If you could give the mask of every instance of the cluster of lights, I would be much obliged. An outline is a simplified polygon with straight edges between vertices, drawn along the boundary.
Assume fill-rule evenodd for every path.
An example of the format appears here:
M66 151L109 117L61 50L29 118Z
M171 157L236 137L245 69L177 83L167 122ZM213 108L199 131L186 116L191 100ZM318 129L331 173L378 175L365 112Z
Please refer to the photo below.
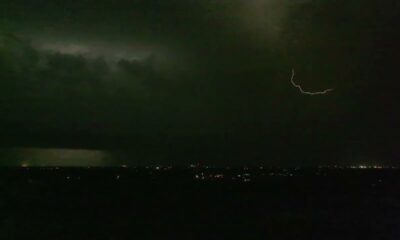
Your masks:
M156 166L155 165L154 170L161 171L167 171L172 169L172 167L170 166Z
M251 174L249 173L244 173L242 174L238 174L234 177L232 177L232 180L236 180L236 179L240 180L244 182L250 182L251 180Z
M346 166L332 165L329 165L325 166L320 166L317 168L324 169L322 168L329 169L394 169L398 167L391 166L373 165L356 165Z
M269 176L286 177L291 177L296 176L292 173L286 172L271 172L273 173L269 173Z
M296 171L299 169L281 169L271 172L250 172L250 168L246 167L243 167L240 172L232 173L228 173L224 174L220 173L207 173L203 172L197 173L194 176L195 179L200 180L206 180L225 179L229 179L233 181L236 181L249 182L255 179L260 178L267 176L272 177L291 177L298 176L302 175ZM264 170L264 167L257 167L256 169L260 170Z
M24 168L28 170L31 169L38 169L42 170L51 171L60 170L60 167L40 167L30 166L30 165L26 163L23 163L19 166L22 168Z
M202 172L198 174L195 174L195 179L202 180L221 180L225 178L225 175L221 173L213 174L206 174Z
M356 169L380 169L395 168L395 167L380 166L376 165L372 166L364 165L360 165L358 166L352 166L349 168Z
M304 176L306 173L297 168L284 168L276 169L272 171L259 167L250 168L246 167L238 168L225 168L225 170L214 168L203 167L191 170L193 175L189 176L190 178L201 181L218 181L225 182L223 181L248 182L266 177L295 177ZM320 176L327 176L331 172L326 170L333 169L373 169L377 170L382 169L397 169L397 167L391 167L379 165L369 165L361 164L363 165L343 166L336 165L326 166L320 166L311 173ZM150 175L162 175L162 172L173 168L170 166L163 166L157 165L155 166L147 166L145 171ZM81 177L67 174L60 176L67 181L73 181L80 180ZM112 177L116 182L126 178L120 173L116 173ZM59 170L61 167L39 167L38 169L49 171ZM26 164L22 164L21 167L25 167L29 172L31 168ZM199 165L191 165L190 168L199 167ZM121 168L129 168L125 165L122 165ZM380 183L383 180L379 180Z

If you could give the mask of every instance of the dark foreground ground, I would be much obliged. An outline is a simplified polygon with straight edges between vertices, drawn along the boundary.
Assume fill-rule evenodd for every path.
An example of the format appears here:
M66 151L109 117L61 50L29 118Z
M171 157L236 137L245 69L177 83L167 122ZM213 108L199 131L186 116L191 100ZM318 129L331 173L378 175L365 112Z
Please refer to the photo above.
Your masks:
M5 168L0 170L0 240L17 239L87 240L118 239L262 239L400 239L400 171L392 169L334 170L321 169L295 170L270 170L172 169L44 169L34 168L17 169Z

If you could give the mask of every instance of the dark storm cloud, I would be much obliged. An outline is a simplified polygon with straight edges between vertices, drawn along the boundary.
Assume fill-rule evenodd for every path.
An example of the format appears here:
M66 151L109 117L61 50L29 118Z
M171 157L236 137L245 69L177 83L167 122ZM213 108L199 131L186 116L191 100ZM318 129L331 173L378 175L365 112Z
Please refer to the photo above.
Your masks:
M230 161L304 164L350 158L354 156L392 154L394 146L390 143L397 132L393 131L398 114L393 111L397 93L386 86L399 86L394 82L395 56L399 54L392 50L399 36L395 27L397 6L393 1L376 2L342 1L280 1L276 0L232 1L195 0L181 1L40 1L17 1L2 2L2 29L0 45L1 124L5 126L3 143L13 138L16 145L55 145L85 147L134 148L138 157L151 159L180 158L183 163L186 156L224 162ZM296 82L311 90L336 88L330 95L313 97L301 95L290 83L291 68L296 69ZM390 110L383 110L382 106L388 106Z
M16 104L22 108L13 107L12 111L19 111L25 108L31 108L32 112L21 111L21 121L27 121L22 115L27 114L27 118L37 118L37 120L48 120L65 110L64 115L70 115L73 119L77 113L80 117L89 117L84 111L97 111L101 114L101 110L97 108L111 98L121 100L122 104L127 104L134 108L138 105L137 101L144 101L139 104L143 106L150 93L153 97L157 97L158 85L163 76L155 70L156 58L151 56L138 60L132 60L120 59L115 62L110 63L104 58L91 59L81 55L65 54L57 52L37 51L25 42L15 38L4 36L0 56L2 63L2 74L3 105ZM35 111L41 109L47 111L46 116L42 118L41 112ZM4 114L2 119L7 119L13 116ZM70 109L59 109L68 105ZM57 107L57 103L62 105ZM10 99L15 101L6 101Z

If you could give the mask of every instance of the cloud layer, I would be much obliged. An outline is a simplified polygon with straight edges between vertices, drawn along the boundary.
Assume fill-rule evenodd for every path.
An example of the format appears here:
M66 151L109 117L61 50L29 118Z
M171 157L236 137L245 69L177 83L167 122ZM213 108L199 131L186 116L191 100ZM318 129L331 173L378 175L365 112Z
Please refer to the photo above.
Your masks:
M277 1L273 0L235 1L119 1L115 3L100 1L66 1L57 5L48 0L39 7L35 1L5 1L4 6L9 10L1 12L5 20L0 23L0 123L4 128L2 134L3 145L25 145L73 147L102 147L124 149L144 149L139 155L149 159L178 158L184 163L186 156L195 156L200 159L218 159L212 161L243 161L248 158L255 161L316 163L320 157L349 159L354 155L387 155L393 160L393 144L388 144L398 132L394 129L398 114L393 110L398 95L394 60L399 53L394 50L399 36L396 26L396 9L391 1L376 2L367 0L361 9L358 1ZM329 96L312 97L300 95L290 82L291 68L296 68L296 79L306 89L336 88ZM385 143L378 143L378 139L384 139Z

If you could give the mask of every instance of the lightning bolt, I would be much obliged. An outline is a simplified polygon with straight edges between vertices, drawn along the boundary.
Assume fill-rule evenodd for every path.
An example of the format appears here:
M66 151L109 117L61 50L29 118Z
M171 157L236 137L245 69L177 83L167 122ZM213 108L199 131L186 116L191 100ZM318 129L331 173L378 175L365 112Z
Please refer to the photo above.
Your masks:
M329 92L335 90L333 89L327 89L323 91L312 92L304 91L301 86L295 83L294 80L295 73L294 69L292 69L291 84L295 87L299 89L302 94L311 95L323 95L328 93Z

